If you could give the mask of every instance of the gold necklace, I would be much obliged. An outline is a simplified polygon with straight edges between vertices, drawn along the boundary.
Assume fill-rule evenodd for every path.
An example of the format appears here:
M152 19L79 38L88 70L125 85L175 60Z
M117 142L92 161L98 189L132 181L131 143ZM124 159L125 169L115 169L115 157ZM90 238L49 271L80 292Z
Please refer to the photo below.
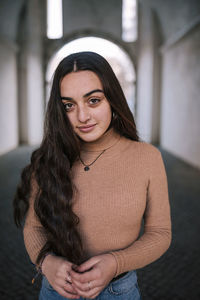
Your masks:
M92 163L88 164L85 164L81 158L79 155L79 157L81 162L84 166L84 171L89 171L90 170L90 166L94 164L97 160L106 150L105 148L95 159Z

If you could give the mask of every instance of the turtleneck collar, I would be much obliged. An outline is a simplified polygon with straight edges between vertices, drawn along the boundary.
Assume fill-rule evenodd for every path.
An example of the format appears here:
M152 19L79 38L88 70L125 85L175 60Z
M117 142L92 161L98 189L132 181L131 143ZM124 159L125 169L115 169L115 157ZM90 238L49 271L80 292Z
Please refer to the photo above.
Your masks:
M91 142L82 142L81 145L81 151L102 151L114 146L114 144L118 142L120 138L120 136L119 134L115 132L113 128L111 128L101 136L98 140Z

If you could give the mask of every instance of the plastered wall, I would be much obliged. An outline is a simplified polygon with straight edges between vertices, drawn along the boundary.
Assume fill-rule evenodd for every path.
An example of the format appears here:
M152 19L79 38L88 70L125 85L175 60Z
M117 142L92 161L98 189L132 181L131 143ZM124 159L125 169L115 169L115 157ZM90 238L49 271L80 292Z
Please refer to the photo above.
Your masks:
M200 56L200 2L195 0L189 1L144 1L140 1L140 12L141 16L140 25L140 38L138 54L138 111L137 116L139 131L142 137L147 141L159 144L165 149L178 157L195 166L200 168L200 140L199 136L200 126L199 116L200 112L200 70L199 66Z
M3 41L0 45L0 68L1 72L0 81L0 155L14 148L18 145L18 121L17 98L17 83L16 60L16 50L13 45L11 45L7 42Z

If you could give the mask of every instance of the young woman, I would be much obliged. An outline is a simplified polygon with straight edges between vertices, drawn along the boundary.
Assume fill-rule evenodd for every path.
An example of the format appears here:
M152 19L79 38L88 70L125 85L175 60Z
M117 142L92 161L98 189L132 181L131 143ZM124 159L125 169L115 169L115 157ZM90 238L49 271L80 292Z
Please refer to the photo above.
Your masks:
M15 224L20 225L25 215L24 236L25 246L32 261L43 275L43 280L39 300L70 299L101 299L136 300L141 299L137 283L136 269L141 268L157 259L168 249L171 239L171 224L166 173L160 151L152 145L139 140L133 116L129 108L119 83L110 66L104 58L94 52L81 52L70 55L61 61L55 72L45 120L44 138L39 148L33 152L30 164L23 170L21 183L18 188L14 202ZM144 220L144 233L139 237L142 220Z

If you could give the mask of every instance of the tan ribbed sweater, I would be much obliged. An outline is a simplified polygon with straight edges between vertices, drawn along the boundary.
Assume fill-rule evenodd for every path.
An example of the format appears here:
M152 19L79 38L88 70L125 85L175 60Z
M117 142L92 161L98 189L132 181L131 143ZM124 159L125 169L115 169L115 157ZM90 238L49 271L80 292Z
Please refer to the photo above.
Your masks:
M111 129L99 140L95 142L82 144L81 158L86 164L90 164L105 148L106 150L91 167L89 171L84 171L84 167L79 160L74 164L71 175L77 189L74 195L74 205L73 209L80 219L80 224L79 229L88 258L103 253L111 253L115 257L117 264L117 269L116 276L123 272L143 267L159 258L169 247L171 240L171 222L166 173L160 151L152 145L144 142L137 142L121 137ZM33 209L34 193L30 199L30 205L24 228L24 239L26 248L33 263L35 263L38 254L46 239L45 232L35 214ZM144 222L144 233L139 237L142 219Z

